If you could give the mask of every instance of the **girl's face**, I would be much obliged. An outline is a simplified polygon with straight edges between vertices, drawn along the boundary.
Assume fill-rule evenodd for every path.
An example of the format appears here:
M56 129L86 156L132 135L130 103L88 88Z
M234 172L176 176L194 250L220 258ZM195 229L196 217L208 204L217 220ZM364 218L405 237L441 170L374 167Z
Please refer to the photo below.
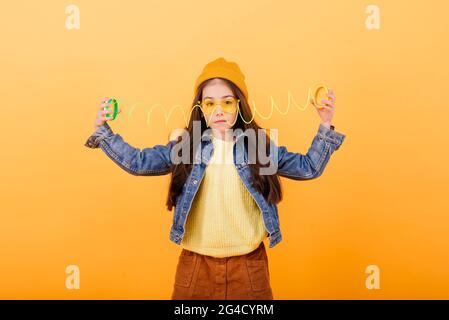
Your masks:
M230 108L219 104L211 114L203 114L209 126L214 132L218 133L222 136L224 136L226 129L231 129L237 116L237 109ZM237 96L234 95L231 89L227 86L226 82L220 79L213 79L203 88L202 95L202 102L211 105L211 101L216 101L221 99L221 103L229 106L232 102L237 100Z

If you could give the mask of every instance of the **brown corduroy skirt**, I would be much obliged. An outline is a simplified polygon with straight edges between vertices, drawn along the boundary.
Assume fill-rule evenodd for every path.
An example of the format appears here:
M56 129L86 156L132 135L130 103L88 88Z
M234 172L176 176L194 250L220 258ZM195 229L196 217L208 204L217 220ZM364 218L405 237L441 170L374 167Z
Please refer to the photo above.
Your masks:
M179 257L176 270L174 287L171 299L178 300L199 299L197 300L209 299L220 300L224 299L233 300L246 299L269 300L273 300L273 295L271 290L267 256L264 243L262 241L258 248L248 254L223 258L217 258L192 252L183 248Z

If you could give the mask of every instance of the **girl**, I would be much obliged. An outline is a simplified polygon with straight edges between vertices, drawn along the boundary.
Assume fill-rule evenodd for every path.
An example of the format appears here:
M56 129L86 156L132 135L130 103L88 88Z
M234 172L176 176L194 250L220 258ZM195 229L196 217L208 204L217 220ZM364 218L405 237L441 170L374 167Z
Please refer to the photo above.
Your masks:
M345 135L334 130L331 121L335 111L335 96L330 89L328 95L329 100L322 100L323 107L319 108L312 99L321 121L316 134L308 151L305 155L288 151L285 146L277 146L266 134L259 136L260 128L254 120L248 101L248 93L243 74L237 64L221 57L205 65L194 86L194 97L189 124L182 132L173 132L168 143L141 150L131 146L118 134L114 134L107 122L111 110L106 110L108 98L103 99L95 121L95 131L84 144L91 148L100 148L121 168L134 175L159 175L172 173L166 203L169 210L174 209L173 221L169 236L170 240L182 247L177 265L171 299L273 299L266 252L263 240L268 236L270 249L282 240L277 205L282 198L280 176L298 180L314 179L321 175L332 154L343 142ZM263 174L262 169L268 169L264 156L276 167L275 173ZM255 137L245 133L252 131L256 132ZM196 130L201 139L195 139Z

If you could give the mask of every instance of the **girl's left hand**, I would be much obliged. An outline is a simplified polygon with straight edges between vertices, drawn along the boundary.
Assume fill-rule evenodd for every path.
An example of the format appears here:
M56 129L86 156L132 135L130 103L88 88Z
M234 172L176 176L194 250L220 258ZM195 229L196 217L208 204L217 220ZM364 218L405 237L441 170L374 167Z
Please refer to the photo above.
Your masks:
M325 106L317 106L313 100L312 98L311 101L312 105L314 105L321 119L321 122L330 124L332 120L335 110L335 106L334 104L336 99L333 90L329 89L327 96L330 100L324 99L319 102Z

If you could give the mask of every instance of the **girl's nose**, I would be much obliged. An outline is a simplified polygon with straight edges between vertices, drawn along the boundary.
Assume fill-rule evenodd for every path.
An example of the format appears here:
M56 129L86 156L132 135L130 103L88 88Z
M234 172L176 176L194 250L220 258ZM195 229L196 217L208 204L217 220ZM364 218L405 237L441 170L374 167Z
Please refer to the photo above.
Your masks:
M217 105L216 111L216 115L223 115L223 112L221 108L221 105Z

